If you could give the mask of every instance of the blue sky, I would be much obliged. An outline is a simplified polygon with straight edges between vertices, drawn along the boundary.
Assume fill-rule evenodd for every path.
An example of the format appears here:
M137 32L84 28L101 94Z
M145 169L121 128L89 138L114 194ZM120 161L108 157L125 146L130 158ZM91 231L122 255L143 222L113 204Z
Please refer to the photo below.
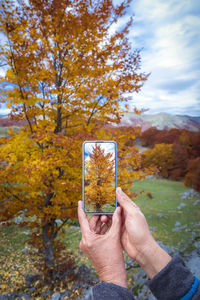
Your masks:
M132 15L134 19L132 28L129 34L129 39L132 45L133 49L138 48L142 49L141 54L142 59L141 70L151 74L147 81L139 93L127 94L125 96L132 96L132 100L129 102L130 107L145 108L149 108L148 114L163 112L174 114L183 114L194 116L200 116L200 1L196 0L133 0L125 16L116 24L109 29L111 33L125 24ZM4 104L0 109L0 114L8 112L7 107ZM122 0L113 0L113 4L119 4Z
M131 5L127 13L133 16L134 21L129 36L133 48L138 48L142 49L141 53L142 61L142 70L151 74L148 80L138 94L126 94L132 97L131 105L140 108L149 108L148 114L163 112L174 114L185 114L195 116L200 116L200 1L196 0L134 0ZM128 19L128 15L123 18L120 25L123 25ZM114 3L120 3L121 1L115 0Z

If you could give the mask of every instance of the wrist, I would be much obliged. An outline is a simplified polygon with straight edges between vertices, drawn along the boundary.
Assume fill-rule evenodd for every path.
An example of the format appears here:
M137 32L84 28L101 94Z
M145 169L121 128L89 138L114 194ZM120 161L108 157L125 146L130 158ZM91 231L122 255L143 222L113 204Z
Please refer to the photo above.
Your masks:
M106 267L98 272L97 272L101 281L107 282L119 285L124 287L127 288L127 282L126 271L124 265L120 268L119 265L115 267L111 266L113 267Z
M165 267L171 260L171 256L159 246L153 238L141 249L141 250L138 254L136 260L138 263L144 270L150 279L151 279Z

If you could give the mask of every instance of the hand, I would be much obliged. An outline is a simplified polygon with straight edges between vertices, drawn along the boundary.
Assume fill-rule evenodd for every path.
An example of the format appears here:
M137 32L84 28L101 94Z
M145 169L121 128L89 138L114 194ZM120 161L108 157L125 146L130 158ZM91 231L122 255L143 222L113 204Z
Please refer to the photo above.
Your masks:
M127 287L126 272L124 263L124 259L120 240L121 228L121 211L119 207L115 210L113 215L112 220L104 216L92 216L89 222L83 210L81 201L79 201L78 206L78 216L82 234L82 239L80 243L80 248L87 256L93 265L97 272L101 281L111 282L112 283ZM110 224L111 226L108 232L106 232ZM107 221L102 227L102 222Z
M145 271L150 278L152 278L172 259L156 242L150 233L148 225L146 219L140 209L121 189L122 188L117 188L117 192L116 194L118 203L122 209L122 228L121 239L122 245L124 249L130 257L137 261Z

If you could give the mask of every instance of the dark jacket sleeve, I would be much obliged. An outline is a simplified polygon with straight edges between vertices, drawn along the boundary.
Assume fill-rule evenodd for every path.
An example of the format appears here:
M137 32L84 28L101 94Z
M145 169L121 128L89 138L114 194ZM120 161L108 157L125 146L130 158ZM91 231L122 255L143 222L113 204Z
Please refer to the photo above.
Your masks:
M134 300L134 299L130 291L127 289L123 287L112 283L105 282L101 282L99 283L93 287L92 291L93 293L93 299L96 300Z
M190 299L195 300L200 299L200 282L199 285L197 280L186 266L183 260L179 255L175 254L172 259L152 280L148 280L147 284L154 295L157 299L168 300L179 300L183 297L190 293L186 299Z
M185 299L198 300L200 299L200 284L187 267L182 259L179 255L175 255L172 259L152 280L148 280L147 284L154 295L158 300L179 300L185 296ZM94 286L92 290L94 300L134 300L134 298L129 290L121 286L110 283L105 282L101 282Z

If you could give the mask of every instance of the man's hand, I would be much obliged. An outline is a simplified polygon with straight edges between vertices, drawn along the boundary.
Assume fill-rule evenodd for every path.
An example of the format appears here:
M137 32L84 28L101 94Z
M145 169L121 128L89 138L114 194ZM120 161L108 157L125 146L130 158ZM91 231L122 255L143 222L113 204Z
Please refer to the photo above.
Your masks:
M101 281L111 282L112 283L127 287L126 272L124 264L124 259L120 240L121 228L121 211L119 207L116 209L111 222L111 219L104 216L92 216L89 222L83 210L81 201L79 201L78 206L78 216L82 234L82 239L80 243L80 248L87 256L93 265L97 272ZM108 232L107 230L110 224L111 226ZM104 221L106 222L102 227L102 224Z
M121 189L122 188L117 188L117 192L116 194L118 203L122 209L122 226L121 239L122 245L124 249L130 257L137 261L140 265L145 271L150 278L152 278L168 264L171 258L156 242L150 233L148 225L146 219L140 209Z

